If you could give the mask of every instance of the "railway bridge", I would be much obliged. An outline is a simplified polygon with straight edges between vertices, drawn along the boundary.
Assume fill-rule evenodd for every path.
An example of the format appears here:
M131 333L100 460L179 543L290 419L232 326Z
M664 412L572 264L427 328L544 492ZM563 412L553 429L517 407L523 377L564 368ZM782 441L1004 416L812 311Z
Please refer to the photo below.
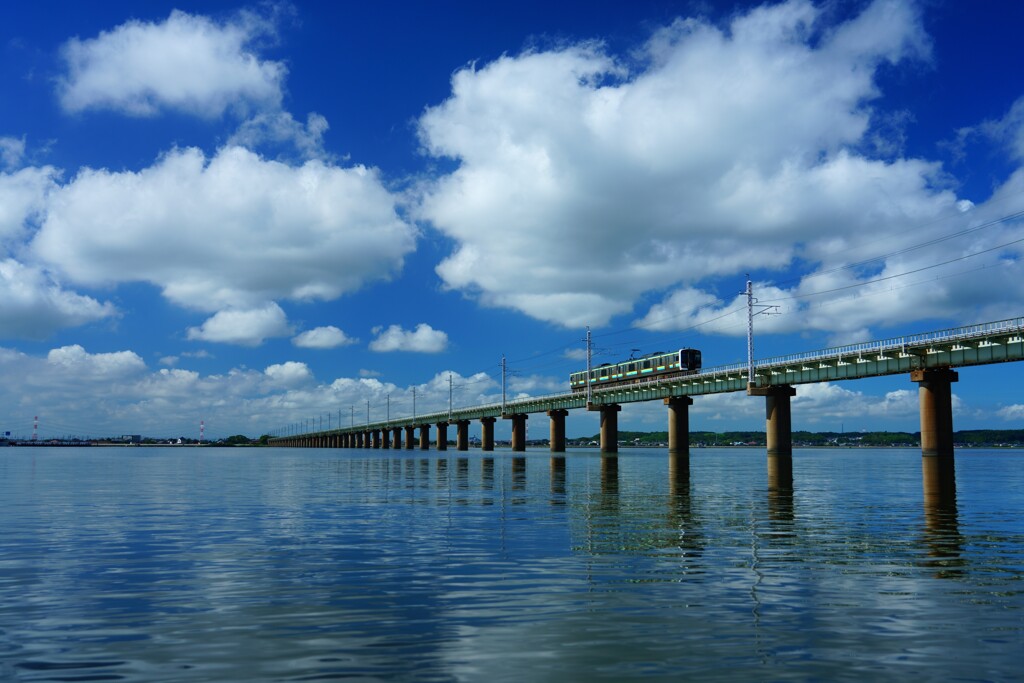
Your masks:
M457 451L469 450L469 424L480 421L482 451L494 450L494 425L497 419L511 420L513 452L526 450L526 422L530 415L543 414L549 418L551 452L565 452L565 418L569 410L583 409L600 412L601 452L614 454L618 449L617 415L624 403L660 400L667 406L669 449L673 454L689 454L689 407L697 396L743 391L752 396L763 397L765 404L768 468L770 476L791 479L792 447L790 402L800 385L905 373L918 386L922 453L927 469L953 470L953 431L951 385L960 379L956 368L1024 360L1024 316L1011 319L765 359L749 363L708 368L692 375L649 379L593 390L591 394L571 392L476 406L271 439L273 445L291 447L430 449L432 428L436 430L435 448L441 452L448 448L448 427L455 425Z

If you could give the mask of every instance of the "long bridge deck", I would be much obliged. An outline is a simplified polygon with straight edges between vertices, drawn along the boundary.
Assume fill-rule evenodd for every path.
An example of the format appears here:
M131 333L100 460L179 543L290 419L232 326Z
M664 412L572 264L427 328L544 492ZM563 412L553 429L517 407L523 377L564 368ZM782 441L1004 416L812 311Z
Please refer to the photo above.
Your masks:
M1024 360L1024 316L1005 320L763 359L755 362L754 386L763 391L774 387L910 373L923 370L962 367ZM587 395L582 392L567 392L478 405L416 415L396 417L388 420L273 439L275 443L367 432L526 414L588 408ZM630 384L597 389L592 392L590 409L635 402L669 399L748 390L748 369L746 363L707 368L690 376L643 380Z
M274 445L328 447L391 447L413 449L415 430L420 429L419 445L424 451L430 446L430 426L437 427L436 450L447 450L447 426L456 424L458 451L468 450L468 424L479 419L482 430L481 446L484 451L494 451L494 424L497 419L512 420L512 451L525 451L525 420L529 414L544 413L551 418L551 451L565 451L565 417L569 411L583 409L601 412L601 452L617 452L617 413L624 403L662 399L669 408L669 451L688 453L689 409L693 396L740 391L765 397L769 462L785 462L793 456L790 399L801 384L906 374L919 385L923 456L935 456L952 467L952 416L950 384L959 378L952 369L1024 360L1024 316L1001 321L761 359L755 362L753 382L746 364L708 368L692 375L644 379L593 390L589 399L586 392L569 392L474 405L462 408L270 439Z

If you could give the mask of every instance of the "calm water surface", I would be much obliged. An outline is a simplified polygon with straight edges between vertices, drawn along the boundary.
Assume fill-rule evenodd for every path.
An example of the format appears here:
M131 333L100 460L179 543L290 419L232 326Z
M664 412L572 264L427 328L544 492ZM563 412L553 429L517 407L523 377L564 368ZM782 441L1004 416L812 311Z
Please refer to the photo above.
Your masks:
M803 450L794 455L793 488L770 487L762 450L695 449L687 467L660 450L625 451L613 459L591 452L510 454L261 449L7 449L0 453L0 681L306 681L310 680L535 681L723 680L736 681L1024 681L1024 452L965 450L956 454L956 493L925 497L920 452L905 450Z

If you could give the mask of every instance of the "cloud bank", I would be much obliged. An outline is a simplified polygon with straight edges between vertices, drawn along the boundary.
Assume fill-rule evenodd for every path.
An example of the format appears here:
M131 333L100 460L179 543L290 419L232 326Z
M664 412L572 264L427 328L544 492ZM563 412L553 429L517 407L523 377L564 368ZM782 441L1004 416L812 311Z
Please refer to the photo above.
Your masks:
M678 20L656 32L636 59L617 58L595 42L506 56L481 67L469 65L452 76L450 98L422 114L419 135L428 156L455 159L458 169L425 185L418 214L455 242L454 251L436 267L446 285L476 297L483 305L513 308L536 318L569 327L606 324L614 316L630 312L641 298L660 294L665 300L638 321L645 326L664 319L663 329L681 329L701 319L700 306L726 306L715 284L731 280L739 290L749 270L815 279L779 290L780 297L805 296L933 264L949 251L927 250L886 258L860 269L831 272L855 258L892 253L987 217L981 210L963 219L960 202L939 164L924 159L890 158L877 152L881 135L871 105L881 94L877 81L881 67L930 61L930 43L913 4L878 0L844 24L828 25L823 11L804 0L761 6L719 27L699 19ZM887 296L889 283L861 291L885 303L849 315L852 304L815 311L810 327L856 335L869 325L959 312L985 299L944 286ZM821 299L789 308L791 329ZM994 229L985 243L997 244L1004 235ZM1022 293L1016 284L1007 299Z

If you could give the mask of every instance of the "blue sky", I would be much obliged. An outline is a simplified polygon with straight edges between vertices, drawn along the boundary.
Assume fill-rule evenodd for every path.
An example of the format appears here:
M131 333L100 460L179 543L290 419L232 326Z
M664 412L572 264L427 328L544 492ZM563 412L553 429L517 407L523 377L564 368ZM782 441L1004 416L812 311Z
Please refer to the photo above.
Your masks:
M702 348L706 366L745 361L745 314L735 312L748 272L761 302L778 304L781 314L757 319L756 356L763 357L1024 315L1020 258L1024 201L1024 87L1017 36L1024 12L1018 3L792 2L762 4L706 2L424 3L8 3L0 9L0 242L0 420L15 434L28 434L37 415L40 435L196 435L202 419L208 436L255 435L299 423L375 419L411 413L414 388L418 413L447 406L450 375L458 406L499 398L502 354L508 358L508 395L555 393L580 366L585 326L593 328L598 363L680 346ZM801 387L793 407L796 429L917 429L916 385L897 377ZM956 428L1019 428L1024 417L1018 365L963 370L955 390ZM763 429L761 401L729 395L699 398L690 412L693 429ZM623 428L665 429L664 407L627 405L620 418ZM569 435L595 433L595 415L570 415ZM546 434L546 418L534 416L530 436Z

